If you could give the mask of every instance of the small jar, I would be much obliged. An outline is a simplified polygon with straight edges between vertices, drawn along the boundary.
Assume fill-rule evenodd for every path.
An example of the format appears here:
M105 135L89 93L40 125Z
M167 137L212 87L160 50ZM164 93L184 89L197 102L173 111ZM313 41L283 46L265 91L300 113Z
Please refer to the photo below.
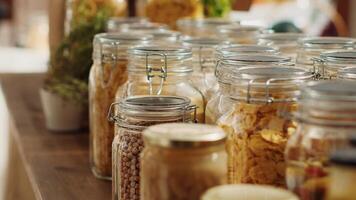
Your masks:
M258 42L261 46L262 45L270 46L278 48L281 53L287 56L292 58L293 62L294 60L295 62L297 55L298 40L304 37L304 34L298 33L270 33L268 34L263 34L258 37Z
M215 57L216 55L216 60L221 59L227 58L228 57L240 55L244 55L267 54L276 55L280 53L279 49L274 47L269 46L257 45L249 44L251 45L242 45L235 44L231 45L220 45L220 46L216 48Z
M225 133L219 127L199 124L180 124L174 123L172 124L163 124L150 127L144 131L143 136L145 147L141 156L141 198L145 200L197 200L205 191L211 187L226 183L226 155L224 143L225 141Z
M182 19L177 21L177 26L179 31L186 35L194 37L217 37L217 27L224 25L237 24L240 22L227 20L226 19L216 18L208 18L206 19Z
M229 98L233 100L233 103L229 110L218 121L218 125L223 128L228 135L227 138L226 147L228 154L228 183L233 184L242 183L272 185L280 187L285 187L285 166L284 153L287 141L296 128L296 124L292 120L283 118L280 113L285 112L287 113L296 110L296 105L295 101L298 94L300 84L312 79L312 73L299 68L278 66L259 66L257 67L250 67L240 68L238 73L230 87Z
M197 106L197 116L199 123L204 122L204 100L201 92L194 87L189 80L190 80L193 71L192 62L192 52L190 48L177 45L165 46L160 46L150 45L148 46L138 46L129 50L128 81L122 86L118 90L116 95L117 101L131 96L144 95L162 95L181 96L188 97L193 104Z
M266 29L262 27L257 26L239 25L227 25L225 26L221 26L217 27L218 36L221 38L227 38L231 43L240 44L257 44L258 42L258 36L263 33L266 32Z
M103 33L95 36L94 40L93 65L90 72L89 79L89 110L90 132L90 159L92 171L97 178L111 179L111 146L114 136L114 126L106 120L107 112L111 104L115 99L115 91L127 81L127 68L128 62L127 49L133 45L144 44L153 39L150 36L134 34L123 34Z
M333 153L330 158L331 166L330 181L330 185L328 191L327 200L354 200L356 196L355 184L356 176L356 149L344 149L342 150L338 150Z
M333 51L323 52L321 53L319 58L315 58L314 67L316 73L323 79L336 79L338 70L339 70L346 67L356 67L356 51L354 50L341 50L337 51Z
M339 69L337 74L337 78L339 79L352 80L356 80L356 67L348 67L340 69Z
M356 82L352 81L338 80L330 80L326 81L313 82L303 87L298 102L299 111L295 114L298 125L296 132L289 140L286 149L287 173L287 185L289 190L293 191L303 200L317 200L326 198L326 191L329 184L329 173L330 167L329 157L331 152L336 149L349 146L348 137L356 131Z
M209 89L216 87L217 83L214 73L216 64L215 56L214 55L216 46L226 43L226 41L222 39L201 37L197 37L195 38L188 38L183 40L183 45L187 46L192 48L193 58L193 65L194 71L191 79L194 86L198 88L202 93L206 103L210 98L210 94L208 94Z
M298 45L297 59L296 60L297 65L305 68L309 70L313 71L313 65L314 63L313 58L318 57L321 55L319 54L326 51L335 50L339 50L352 49L355 44L355 40L351 38L333 37L307 37L299 40Z
M112 107L116 106L120 107L119 112L114 115L110 114L112 121L115 121L118 131L113 142L112 148L113 154L113 200L140 200L140 154L143 148L142 131L149 126L162 123L185 122L193 122L196 120L192 117L196 107L190 104L189 98L169 96L138 96L136 97L131 97L120 102L111 105Z
M117 32L121 32L121 28L127 24L147 23L148 23L148 20L146 18L142 17L113 17L109 19L107 23L107 32L112 33Z
M290 192L286 190L270 186L266 186L247 184L240 184L236 185L230 184L232 185L223 185L214 187L210 189L202 196L201 200L299 200L297 196Z

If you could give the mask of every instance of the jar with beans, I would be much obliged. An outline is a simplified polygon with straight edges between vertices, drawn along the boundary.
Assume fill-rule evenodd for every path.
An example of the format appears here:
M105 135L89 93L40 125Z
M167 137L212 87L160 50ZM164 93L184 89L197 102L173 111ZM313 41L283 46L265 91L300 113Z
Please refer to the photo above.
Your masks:
M118 129L118 132L114 139L112 147L113 155L113 200L140 200L140 154L144 146L142 138L142 131L149 126L157 124L173 122L195 122L195 111L196 107L190 104L189 98L170 96L138 96L136 97L131 97L118 103L113 103L111 107L116 106L120 107L119 112L114 115L109 114L111 120L115 121Z

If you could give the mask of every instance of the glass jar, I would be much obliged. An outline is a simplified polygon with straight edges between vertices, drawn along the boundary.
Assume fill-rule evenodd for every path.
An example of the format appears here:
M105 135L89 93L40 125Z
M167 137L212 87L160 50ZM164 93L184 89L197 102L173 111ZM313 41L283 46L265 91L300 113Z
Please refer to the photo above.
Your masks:
M90 159L92 171L97 178L111 179L111 144L114 137L114 126L106 120L107 112L111 104L115 99L115 91L127 81L127 69L128 61L127 50L131 45L144 44L153 38L145 35L131 34L123 34L103 33L95 36L94 40L93 65L90 72L89 79L89 109L90 131Z
M186 35L194 37L217 37L217 27L224 25L236 24L240 23L236 21L231 21L226 19L216 18L208 18L206 19L182 19L177 21L177 26L179 31Z
M198 88L202 93L206 103L210 98L210 94L207 93L210 88L216 87L217 83L214 73L216 64L215 56L214 55L216 47L226 42L222 39L213 38L199 37L194 38L188 38L183 40L183 45L187 46L192 48L193 56L193 65L194 71L191 79L194 86Z
M246 55L257 54L267 54L276 55L280 53L279 49L278 49L274 47L259 45L251 45L253 44L247 45L241 45L235 44L233 45L222 45L216 48L215 57L216 55L216 60L221 59L225 59L223 58L239 55L243 55L248 54Z
M325 199L325 193L329 183L329 156L332 151L349 145L347 137L356 131L356 82L352 81L338 80L329 80L327 81L312 82L303 87L298 103L299 109L295 115L298 125L296 132L288 142L286 150L287 174L286 178L288 189L295 192L303 200L314 200Z
M148 23L148 21L146 18L142 17L113 17L109 19L107 23L107 32L111 33L116 32L121 32L122 25L123 26L127 24Z
M180 124L174 123L172 124L163 124L150 127L144 131L143 136L145 147L141 156L141 198L145 200L197 200L208 188L226 183L226 155L224 143L225 141L225 133L219 127L199 124Z
M285 187L285 168L284 151L288 139L294 131L296 125L289 119L283 118L280 113L285 112L287 113L296 110L295 100L299 91L299 85L302 83L312 79L312 73L299 68L276 66L268 67L264 66L241 68L230 87L229 96L234 102L227 113L224 114L218 121L218 125L223 128L228 135L227 138L226 147L228 154L228 183L232 184L241 183L272 185L280 187Z
M145 13L148 18L153 22L162 23L169 25L172 29L176 29L176 23L179 19L188 17L191 18L203 18L203 6L201 0L177 0L173 1L161 0L146 0Z
M356 67L348 67L340 69L339 69L337 74L337 78L339 79L352 80L356 80Z
M339 70L346 67L356 67L356 51L352 50L343 50L339 51L333 51L323 52L321 53L319 58L315 58L314 67L319 76L323 79L336 79L338 70Z
M214 187L210 189L202 196L201 200L299 200L297 196L290 192L286 190L270 186L266 186L246 184L240 184L236 185L230 184L232 185L223 185Z
M190 105L190 101L189 98L169 96L139 96L137 97L131 97L120 102L111 105L112 107L116 106L120 107L119 112L114 115L110 114L112 121L115 121L118 129L118 132L114 139L112 147L113 157L113 200L140 200L140 191L139 187L140 183L140 153L143 148L142 131L149 126L157 124L173 122L193 122L196 120L190 117L195 110L195 106Z
M355 184L356 176L356 150L353 149L343 150L338 150L331 155L330 160L331 164L332 164L330 176L330 185L328 189L328 193L327 198L329 200L354 200L356 196Z
M141 23L123 24L121 27L121 32L129 32L129 33L133 32L140 33L144 33L148 34L151 32L155 31L168 30L168 28L165 24L146 22L148 23Z
M147 33L153 36L153 43L156 45L163 45L178 44L180 43L181 33L176 31L166 30L155 30Z
M240 44L257 44L258 42L258 36L266 31L266 29L262 27L257 26L239 25L228 25L224 26L221 26L217 27L218 36L221 38L227 38L231 43Z
M304 67L309 70L313 71L313 65L314 63L313 58L321 56L320 55L320 53L327 51L334 50L353 49L354 43L355 45L355 40L351 38L333 37L305 37L307 38L300 39L298 43L298 50L296 62L298 66Z
M199 122L204 122L204 100L201 92L192 85L189 80L193 71L192 64L192 53L191 49L179 45L169 46L154 46L140 46L133 48L129 51L128 80L125 84L118 89L116 96L118 100L132 96L143 95L168 95L188 97L193 104L197 106L197 117Z
M298 40L304 37L304 34L298 33L270 33L268 34L263 34L258 37L259 38L258 42L261 46L262 45L270 46L278 48L281 53L287 56L292 58L293 61L295 61L297 56L297 52Z

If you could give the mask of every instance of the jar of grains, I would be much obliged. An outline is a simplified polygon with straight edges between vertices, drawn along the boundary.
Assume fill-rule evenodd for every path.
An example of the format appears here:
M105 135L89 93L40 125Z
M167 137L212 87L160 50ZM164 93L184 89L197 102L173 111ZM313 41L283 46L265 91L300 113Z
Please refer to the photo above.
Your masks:
M201 92L192 85L189 80L193 71L192 62L192 53L191 49L177 45L165 46L159 46L152 45L148 46L139 46L132 48L129 52L128 81L118 89L116 96L118 100L132 96L143 95L164 95L183 96L188 98L191 100L192 104L197 106L197 118L199 122L204 122L204 100Z
M210 95L207 93L210 88L214 88L217 84L216 79L214 74L216 63L215 57L214 55L216 46L223 44L225 42L223 39L203 37L198 37L194 38L187 38L183 40L183 45L187 46L192 48L193 58L193 65L194 71L191 79L194 86L198 88L203 94L206 102L210 99Z
M113 200L140 200L139 188L140 182L140 153L143 148L142 131L149 126L156 124L175 122L193 122L196 120L192 117L196 107L191 105L189 98L169 96L139 96L135 97L131 97L113 105L113 106L120 106L119 113L110 118L115 121L118 128L118 132L113 142Z
M107 112L111 104L115 99L115 93L118 88L126 82L127 78L127 65L128 63L127 50L130 46L138 44L144 44L153 38L149 36L136 34L125 34L103 33L95 36L94 40L93 61L93 65L90 72L89 79L89 109L90 131L90 160L92 170L96 177L100 178L111 179L111 146L114 136L114 126L106 120Z
M356 50L340 50L336 51L331 51L323 52L321 53L319 58L313 58L315 59L314 66L315 72L323 79L333 79L337 78L337 74L338 70L339 70L346 67L356 67Z
M263 45L275 47L279 49L281 53L287 56L292 58L293 62L294 60L295 62L297 55L298 40L304 37L304 34L298 33L270 33L266 34L263 34L258 37L259 38L258 43L261 45Z
M240 44L257 44L258 42L258 36L263 33L268 31L265 28L257 26L239 25L224 25L226 26L221 26L217 27L217 31L220 38L224 38L228 39L231 43Z
M296 125L289 119L285 119L279 115L283 112L290 112L296 109L295 99L299 91L299 85L304 82L313 78L312 73L299 68L277 66L265 67L252 67L240 68L239 73L230 87L229 96L234 102L229 111L220 118L218 122L219 126L223 128L228 135L226 147L228 154L228 182L232 184L240 183L261 184L272 185L281 187L285 186L285 169L284 152L287 140L294 131Z
M355 40L351 38L333 37L307 37L299 40L298 44L297 57L296 61L297 65L305 68L309 70L314 71L313 69L313 65L314 63L313 58L318 57L321 55L319 54L326 51L335 50L339 50L352 49L355 44Z
M242 55L261 54L268 54L275 55L280 54L280 53L279 49L274 47L268 46L249 44L242 45L236 44L232 44L234 45L221 45L216 48L215 57L216 55L216 60L220 59L224 59L224 58L238 55Z
M352 80L356 80L356 67L348 67L340 69L339 69L337 74L337 78L339 79Z
M108 20L106 30L110 33L117 32L121 32L121 28L127 24L147 23L148 23L147 19L142 17L113 17Z
M208 102L205 111L205 123L210 124L216 124L218 120L228 109L232 107L231 101L227 93L229 90L230 84L234 76L239 73L238 69L242 67L257 66L257 65L262 67L266 66L285 65L290 65L290 58L272 55L252 55L241 55L228 57L220 60L218 62L215 73L218 81L218 89L211 89L207 92L213 94L211 98Z
M182 124L174 123L172 124L163 124L150 127L144 131L143 137L145 146L141 158L141 200L198 200L200 197L208 188L226 183L226 175L227 171L225 145L225 133L219 127L199 124Z
M349 146L348 137L356 131L356 82L343 80L330 80L326 81L313 82L303 87L298 102L299 111L295 114L298 125L296 133L289 139L286 151L287 173L287 181L288 189L295 192L303 200L316 200L325 199L326 190L329 185L329 157L331 152L336 149Z
M177 26L179 31L186 35L196 37L217 37L216 33L217 31L217 27L224 25L236 24L240 23L236 21L231 21L226 19L216 18L196 19L192 19L186 18L177 21Z

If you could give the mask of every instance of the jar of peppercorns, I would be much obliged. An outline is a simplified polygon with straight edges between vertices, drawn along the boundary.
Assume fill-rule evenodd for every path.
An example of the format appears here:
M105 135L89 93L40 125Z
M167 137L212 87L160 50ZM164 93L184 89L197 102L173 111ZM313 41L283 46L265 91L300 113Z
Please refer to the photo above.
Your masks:
M116 124L118 132L114 139L112 147L113 157L113 168L112 166L113 174L113 200L139 200L140 198L139 192L140 176L140 153L143 148L142 131L150 125L173 122L195 122L195 106L190 105L190 100L184 97L168 96L137 96L128 98L118 103L112 104L112 109L114 105L119 107L118 112L110 117Z

